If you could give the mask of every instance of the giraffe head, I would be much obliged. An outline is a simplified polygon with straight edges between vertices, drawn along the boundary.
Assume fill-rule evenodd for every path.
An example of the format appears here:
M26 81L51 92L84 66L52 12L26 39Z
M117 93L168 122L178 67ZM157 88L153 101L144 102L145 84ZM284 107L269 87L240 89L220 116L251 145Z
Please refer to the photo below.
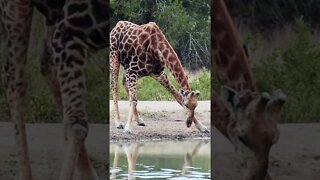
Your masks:
M237 151L242 155L244 164L248 170L245 179L255 180L262 179L266 179L270 178L268 171L268 165L269 153L272 146L274 144L278 141L279 133L277 126L280 118L280 111L286 100L285 94L278 90L270 94L266 92L261 93L249 91L238 92L229 87L223 86L221 90L221 97L230 113L231 119L227 129L229 138L234 145Z
M194 113L196 108L198 104L198 100L200 93L201 92L197 90L193 91L188 90L184 89L181 89L180 92L180 94L182 98L182 106L188 109L189 111L188 117L186 123L187 123L187 127L190 127L192 123L194 117Z

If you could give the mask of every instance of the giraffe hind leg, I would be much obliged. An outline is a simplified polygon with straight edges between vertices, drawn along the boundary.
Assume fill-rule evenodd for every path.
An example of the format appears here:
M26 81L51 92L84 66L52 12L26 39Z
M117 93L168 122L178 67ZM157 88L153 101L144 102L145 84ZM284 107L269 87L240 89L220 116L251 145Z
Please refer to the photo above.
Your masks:
M118 102L118 94L119 96L118 87L118 79L119 75L120 65L117 52L111 50L110 53L110 62L111 80L111 88L113 97L114 105L115 120L115 124L118 129L122 129L124 128L124 124L120 121L120 116Z
M137 109L138 108L134 108L133 115L135 121L137 122L138 126L146 126L144 121L141 117ZM126 92L129 97L129 93L128 86L125 79L125 74L124 72L123 80L122 82ZM130 102L130 106L131 108L131 104Z
M135 112L137 112L136 105L137 107L137 86L136 88L138 78L136 74L132 73L128 73L126 72L125 76L126 82L128 86L129 98L130 104L130 108L128 117L126 125L125 124L124 132L128 134L132 134L132 128L131 128L133 117Z

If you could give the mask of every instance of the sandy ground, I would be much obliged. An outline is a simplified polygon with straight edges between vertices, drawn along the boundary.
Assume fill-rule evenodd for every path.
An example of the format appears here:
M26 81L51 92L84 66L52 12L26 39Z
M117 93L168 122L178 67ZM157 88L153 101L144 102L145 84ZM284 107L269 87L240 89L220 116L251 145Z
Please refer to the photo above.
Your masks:
M134 122L132 126L133 128L133 134L129 135L124 133L122 129L117 129L114 122L113 101L110 101L110 138L111 142L120 141L132 141L168 139L175 139L198 138L210 138L210 133L202 133L198 130L196 128L194 124L188 129L185 122L187 117L186 112L177 102L173 101L138 101L138 110L141 116L144 120L146 124L146 127L139 126ZM196 118L200 121L210 130L210 101L199 101L198 106L196 110ZM120 117L123 123L125 123L129 112L129 105L128 101L119 101Z
M281 124L279 128L281 134L278 143L272 147L270 158L270 172L274 179L275 180L320 180L320 123L316 124ZM215 179L218 180L225 180L241 179L241 168L239 164L235 163L236 155L234 152L233 147L216 129L213 129L212 152L213 164L211 165L213 170Z
M59 175L61 168L64 146L63 126L60 124L28 124L26 126L28 135L29 151L31 158L32 169L35 180L55 180L59 179ZM16 149L13 130L13 125L9 123L0 122L0 180L18 180L18 171ZM108 141L107 130L108 126L106 125L91 124L89 127L90 129L87 141L86 139L87 148L94 162L95 169L96 169L101 180L105 180L108 172L106 167L108 152ZM76 176L75 179L79 179Z

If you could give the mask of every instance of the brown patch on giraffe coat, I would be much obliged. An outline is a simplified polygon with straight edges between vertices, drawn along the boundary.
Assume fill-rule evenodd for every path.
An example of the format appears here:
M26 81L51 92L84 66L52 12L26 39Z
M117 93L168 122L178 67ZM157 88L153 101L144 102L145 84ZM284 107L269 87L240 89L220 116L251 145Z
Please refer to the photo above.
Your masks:
M154 49L157 49L158 47L158 43L157 36L154 34L150 36L151 42L152 45Z
M240 76L242 71L243 71L242 64L240 61L235 61L233 62L232 63L230 69L232 69L232 71L228 71L227 73L230 81L233 81L239 79Z
M169 54L170 53L168 49L165 49L162 53L165 58L168 58Z
M215 18L218 20L213 20L214 21L212 25L213 36L215 36L220 35L220 34L225 32L226 30L224 22L219 20L217 19L219 18Z
M229 58L227 54L222 50L219 50L218 53L220 58L216 59L221 62L219 64L223 65L222 66L222 68L227 68L229 64Z
M168 58L168 61L172 63L173 62L175 61L175 57L174 56L170 54ZM171 68L173 64L170 64Z
M231 55L234 54L236 49L239 49L235 43L230 43L233 42L234 42L234 38L230 37L231 36L227 34L226 33L221 41L219 41L219 46L220 44L219 48L222 49L223 49L223 51L227 54Z
M126 43L125 42L124 49L125 51L129 51L129 50L131 46L130 44Z
M143 44L143 42L150 36L146 33L142 33L141 35L140 33L139 40L139 44Z

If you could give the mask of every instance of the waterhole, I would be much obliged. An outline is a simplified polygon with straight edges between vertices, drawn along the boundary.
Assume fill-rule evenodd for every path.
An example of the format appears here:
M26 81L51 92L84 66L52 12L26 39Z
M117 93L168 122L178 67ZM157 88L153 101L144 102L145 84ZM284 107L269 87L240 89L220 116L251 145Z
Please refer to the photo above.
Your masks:
M210 140L187 140L183 141L167 141L141 142L119 143L114 143L110 145L110 179L114 180L117 179L170 179L174 180L191 179L210 179L211 175L210 168Z

